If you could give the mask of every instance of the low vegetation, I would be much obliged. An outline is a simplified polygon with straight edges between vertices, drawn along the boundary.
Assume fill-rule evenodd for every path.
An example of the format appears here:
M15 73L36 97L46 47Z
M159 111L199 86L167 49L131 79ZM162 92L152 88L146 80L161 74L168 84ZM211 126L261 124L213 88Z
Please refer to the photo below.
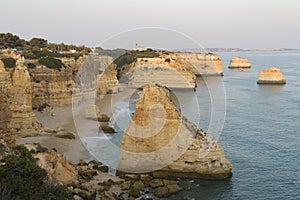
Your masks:
M158 52L151 50L153 49L148 49L145 51L129 51L126 53L120 56L114 60L114 62L117 66L117 73L118 79L120 78L121 74L122 71L124 66L132 63L136 61L138 57L139 58L152 58L157 57L159 56Z
M48 41L42 38L32 38L31 40L27 41L23 39L19 38L19 36L8 33L0 33L0 49L13 49L17 51L21 52L22 56L28 59L38 59L44 57L73 57L76 59L81 56L90 53L91 49L87 47L83 46L69 45L62 43L58 44L54 43L48 43Z
M0 199L46 199L50 200L61 199L73 199L72 194L68 191L66 187L56 183L50 183L47 179L47 175L46 171L38 166L28 150L22 145L18 145L13 148L12 152L6 155L1 159L0 174Z
M106 56L110 56L114 59L115 59L123 55L127 52L127 50L118 48L116 49L111 50L109 49L103 49L100 47L96 47L95 52L96 53L100 54L98 55Z
M1 58L1 59L4 64L5 68L12 68L16 66L16 60L13 58Z
M60 71L61 68L65 66L64 63L63 64L61 60L50 57L43 57L39 59L38 62L43 65L44 65L49 68L52 69L56 69Z

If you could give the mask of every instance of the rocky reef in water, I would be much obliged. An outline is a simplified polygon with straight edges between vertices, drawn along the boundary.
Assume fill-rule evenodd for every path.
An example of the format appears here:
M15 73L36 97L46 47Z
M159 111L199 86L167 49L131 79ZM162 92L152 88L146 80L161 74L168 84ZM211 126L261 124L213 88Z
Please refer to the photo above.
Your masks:
M286 80L281 72L279 68L268 68L270 69L262 70L259 73L259 77L257 83L260 84L267 84L282 85L286 84Z
M225 157L223 149L213 137L208 135L203 131L187 120L175 106L170 97L170 92L167 88L152 84L147 84L143 89L141 96L136 104L136 110L132 117L130 123L126 129L121 144L121 157L117 168L118 174L135 173L148 173L155 177L177 177L192 178L215 179L224 179L231 176L232 164Z
M251 68L251 64L247 59L239 57L233 57L230 61L230 63L228 67L229 68L233 69L236 68Z

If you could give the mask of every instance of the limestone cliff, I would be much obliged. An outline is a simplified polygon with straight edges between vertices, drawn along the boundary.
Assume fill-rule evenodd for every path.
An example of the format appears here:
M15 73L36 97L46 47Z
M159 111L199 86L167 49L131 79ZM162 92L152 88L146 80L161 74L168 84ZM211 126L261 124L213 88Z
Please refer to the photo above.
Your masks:
M113 58L109 56L88 55L90 56L86 56L84 61L78 70L75 74L75 87L79 93L83 92L96 91L97 96L118 92L117 86L118 84L117 76L117 72L114 64L113 63Z
M11 111L11 123L10 121L11 126L18 136L25 136L34 135L38 134L42 126L37 120L35 115L32 110L32 93L30 77L27 68L23 65L22 61L18 61L16 67L7 71L4 67L2 62L0 62L0 69L1 73L0 80L0 88L2 93L6 95L9 104L9 108Z
M125 131L121 144L121 156L117 170L121 173L151 173L156 177L175 177L198 178L221 179L229 177L231 174L232 165L225 157L223 149L213 137L209 136L186 119L176 107L170 98L170 92L167 88L151 84L144 87L140 98L136 104L136 111L132 117L131 121Z
M278 85L286 84L286 81L281 72L279 68L268 68L270 69L262 70L259 73L259 77L257 83L260 84L280 84Z
M140 87L144 85L144 84L153 83L159 84L171 88L195 88L196 86L195 78L196 78L194 74L189 71L182 65L180 63L173 60L166 56L162 57L152 58L138 58L136 62L133 63L128 67L125 79L128 79L128 85L131 87Z
M15 145L16 139L15 141L15 136L12 130L10 122L11 122L12 115L11 112L9 105L7 101L7 97L0 91L0 139L3 139L7 146L11 147Z
M65 66L58 70L56 69L50 69L38 63L37 60L26 60L27 64L30 63L35 65L35 67L29 69L30 74L32 82L33 94L33 108L38 108L46 104L50 106L59 106L70 105L72 102L72 96L73 92L74 82L73 74L80 65L80 61L76 61L72 58L63 58L61 59Z
M223 68L221 60L219 56L215 54L209 53L179 53L179 55L185 58L186 62L190 63L189 64L187 68L187 69L191 71L196 75L206 76L217 75L223 75Z
M251 64L247 59L239 57L233 57L230 61L230 63L228 67L229 68L251 68Z
M116 65L112 63L113 64L111 64L100 73L102 74L97 75L97 93L98 97L100 95L110 94L118 92L118 88L117 87L118 83L117 74Z

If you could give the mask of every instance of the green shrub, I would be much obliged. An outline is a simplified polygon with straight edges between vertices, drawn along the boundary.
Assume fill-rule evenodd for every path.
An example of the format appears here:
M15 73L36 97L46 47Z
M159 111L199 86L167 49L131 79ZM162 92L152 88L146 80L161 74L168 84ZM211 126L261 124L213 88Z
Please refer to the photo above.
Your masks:
M46 66L47 67L52 69L56 69L60 70L60 68L66 66L61 62L63 61L50 57L43 57L41 58L37 61L41 64Z
M28 150L22 145L18 145L13 148L13 152L3 157L1 161L0 172L0 199L7 199L5 198L14 199L47 199L51 200L58 199L72 199L72 195L68 191L66 187L61 185L47 183L47 175L46 171L38 166Z
M168 59L165 59L165 63L166 62L170 63L171 62L170 58L166 58Z
M16 60L13 58L1 58L1 59L4 64L5 68L14 68L16 65Z
M116 59L115 58L114 62L117 66L117 75L118 79L119 79L121 75L121 71L123 70L124 65L127 65L132 63L136 61L138 57L139 58L151 58L158 57L159 55L157 52L150 49L145 50L147 51L130 51L126 53L125 54L120 56Z

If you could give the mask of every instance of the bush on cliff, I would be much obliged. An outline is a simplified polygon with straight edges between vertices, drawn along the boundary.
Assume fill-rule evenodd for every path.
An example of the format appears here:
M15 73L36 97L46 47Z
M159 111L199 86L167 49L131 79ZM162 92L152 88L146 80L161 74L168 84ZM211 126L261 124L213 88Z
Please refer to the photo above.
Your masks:
M138 57L139 58L151 58L158 57L159 55L157 52L150 49L145 50L147 51L130 51L126 53L125 54L120 56L114 60L114 62L117 66L117 78L119 79L121 75L121 71L123 70L123 66L126 65L130 64L136 61Z
M1 59L4 64L5 68L14 68L16 65L16 60L13 58L3 58Z
M41 58L37 61L41 64L46 66L47 67L52 69L56 69L60 70L60 68L66 66L61 62L63 61L50 57L43 57Z
M61 185L47 182L47 175L46 171L38 166L28 150L22 145L18 145L13 148L13 152L6 155L1 159L0 174L0 199L47 199L51 200L58 199L71 199L73 198L71 194L66 187Z

